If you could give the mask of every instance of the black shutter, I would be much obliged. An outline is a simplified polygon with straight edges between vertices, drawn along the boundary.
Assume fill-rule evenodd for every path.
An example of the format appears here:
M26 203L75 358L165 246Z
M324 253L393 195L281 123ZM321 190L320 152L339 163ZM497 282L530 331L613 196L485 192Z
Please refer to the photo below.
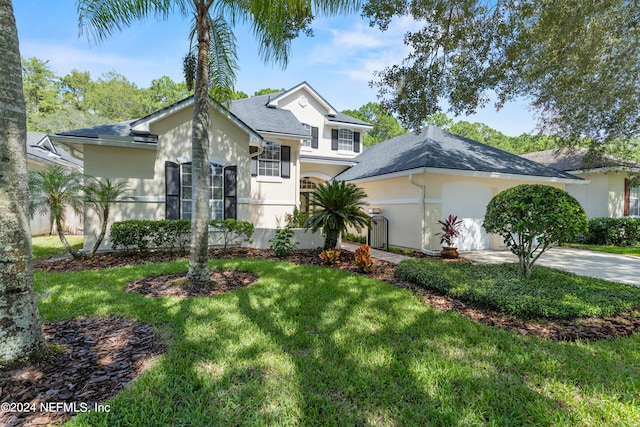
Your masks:
M258 161L257 156L253 155L258 152L258 147L253 146L249 146L249 150L251 158L251 166L250 168L251 172L251 176L257 176L258 172Z
M290 178L290 169L291 169L290 165L291 161L290 154L290 148L292 147L286 146L281 146L281 178Z
M224 169L224 218L228 219L232 218L237 220L237 166L229 166Z
M336 129L332 129L331 132L331 149L335 151L336 150L338 150L338 130Z
M360 151L360 133L358 132L354 132L354 141L353 146L354 152L359 153Z
M180 165L177 163L165 161L165 219L180 219Z
M319 131L318 127L312 127L311 130L311 148L317 149L318 147L318 131Z

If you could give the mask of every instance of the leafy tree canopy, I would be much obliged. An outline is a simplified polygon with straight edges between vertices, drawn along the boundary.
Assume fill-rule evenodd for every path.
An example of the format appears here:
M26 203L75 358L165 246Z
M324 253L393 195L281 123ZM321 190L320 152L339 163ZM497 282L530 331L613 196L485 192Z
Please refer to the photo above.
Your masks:
M365 134L363 142L365 146L370 146L402 134L406 133L406 130L402 128L395 117L388 112L378 103L370 102L356 110L344 110L342 113L373 124L374 128Z
M497 109L508 101L524 96L539 113L540 127L543 133L558 135L570 143L586 139L598 143L637 138L640 133L640 79L640 9L636 1L612 0L588 2L577 0L536 0L508 1L466 0L461 1L369 0L364 9L364 15L370 19L371 24L385 30L393 18L408 15L423 23L422 28L407 33L404 40L411 53L399 64L388 67L376 74L376 84L384 107L396 113L406 128L419 129L429 116L441 110L441 102L446 101L454 113L471 114L491 101L489 94L495 94Z

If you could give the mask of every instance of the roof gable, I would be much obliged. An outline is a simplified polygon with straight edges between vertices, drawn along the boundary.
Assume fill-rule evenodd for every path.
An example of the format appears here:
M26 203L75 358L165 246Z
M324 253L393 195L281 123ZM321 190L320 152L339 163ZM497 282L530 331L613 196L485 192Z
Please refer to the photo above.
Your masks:
M356 158L359 163L336 177L341 180L350 181L401 173L419 169L447 170L453 173L479 173L543 177L551 180L565 179L580 180L574 176L556 170L499 149L448 132L433 126L427 126L418 134L412 132L391 139L368 148Z
M297 93L301 93L301 96L311 95L324 109L323 114L331 116L338 114L337 110L305 81L288 90L277 94L268 100L267 106L273 108L278 108L280 103L286 98L293 96Z

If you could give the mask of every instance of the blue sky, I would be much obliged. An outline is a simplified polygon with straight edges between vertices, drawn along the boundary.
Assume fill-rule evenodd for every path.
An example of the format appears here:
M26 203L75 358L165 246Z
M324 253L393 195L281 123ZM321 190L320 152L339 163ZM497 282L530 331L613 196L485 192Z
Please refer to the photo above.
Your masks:
M368 26L368 22L356 14L351 16L318 19L313 23L314 37L302 36L293 42L289 64L285 70L276 65L265 64L258 56L259 48L247 26L236 27L240 66L236 88L250 95L262 88L290 88L305 80L338 110L356 109L369 102L375 102L377 90L369 86L374 71L399 62L408 52L402 41L404 33L417 25L409 19L397 19L385 33ZM181 59L188 50L189 21L176 15L165 21L157 21L153 18L134 24L131 28L118 32L99 44L89 41L85 35L79 36L75 0L13 0L22 56L47 60L56 75L62 76L74 69L90 72L94 80L104 73L113 70L124 75L141 87L147 87L152 79L167 75L176 81L182 81ZM535 129L534 116L524 103L509 103L497 114L491 105L472 116L463 119L482 122L512 137Z

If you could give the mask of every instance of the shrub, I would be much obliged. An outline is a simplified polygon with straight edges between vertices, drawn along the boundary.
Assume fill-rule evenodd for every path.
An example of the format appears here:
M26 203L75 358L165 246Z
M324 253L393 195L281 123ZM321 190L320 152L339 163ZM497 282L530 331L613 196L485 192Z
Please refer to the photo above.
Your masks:
M593 218L588 221L588 231L580 236L575 242L598 245L619 246L636 246L640 241L640 220L636 218Z
M344 233L341 240L345 241L356 242L356 243L365 244L367 239L367 237L366 236L351 234L353 233Z
M341 252L333 248L329 248L331 249L326 249L322 251L319 255L320 258L326 263L330 265L336 265L340 263L340 260L339 260Z
M310 215L310 212L304 212L300 211L297 207L294 207L293 213L289 214L288 212L285 216L286 225L292 228L304 228L306 222Z
M216 229L220 234L221 239L223 243L223 249L226 250L229 245L238 245L244 242L251 242L251 238L253 234L254 230L253 224L247 221L239 221L235 219L226 219L224 220L214 220L210 222L210 225Z
M505 243L519 259L521 272L525 277L530 275L531 267L542 253L554 245L563 242L572 241L578 234L587 230L586 214L576 199L563 190L551 186L536 184L524 184L503 191L494 197L487 207L483 225L487 232L498 234L503 237Z
M171 252L178 246L183 252L187 243L185 236L189 234L190 230L190 220L127 220L125 221L117 222L112 225L110 232L110 238L114 249L124 248L122 249L145 251L150 247L163 248L167 249Z
M440 244L446 243L447 247L453 247L453 240L461 235L461 229L463 225L463 220L454 215L450 215L444 220L437 220L441 227L442 232L435 235L441 235Z
M295 248L298 244L294 239L294 232L291 227L287 226L285 227L276 229L275 234L273 238L268 241L271 243L271 248L274 252L277 257L284 257L289 255Z
M371 272L373 268L373 262L370 253L370 246L366 244L356 249L354 256L354 265L364 272L367 273Z

